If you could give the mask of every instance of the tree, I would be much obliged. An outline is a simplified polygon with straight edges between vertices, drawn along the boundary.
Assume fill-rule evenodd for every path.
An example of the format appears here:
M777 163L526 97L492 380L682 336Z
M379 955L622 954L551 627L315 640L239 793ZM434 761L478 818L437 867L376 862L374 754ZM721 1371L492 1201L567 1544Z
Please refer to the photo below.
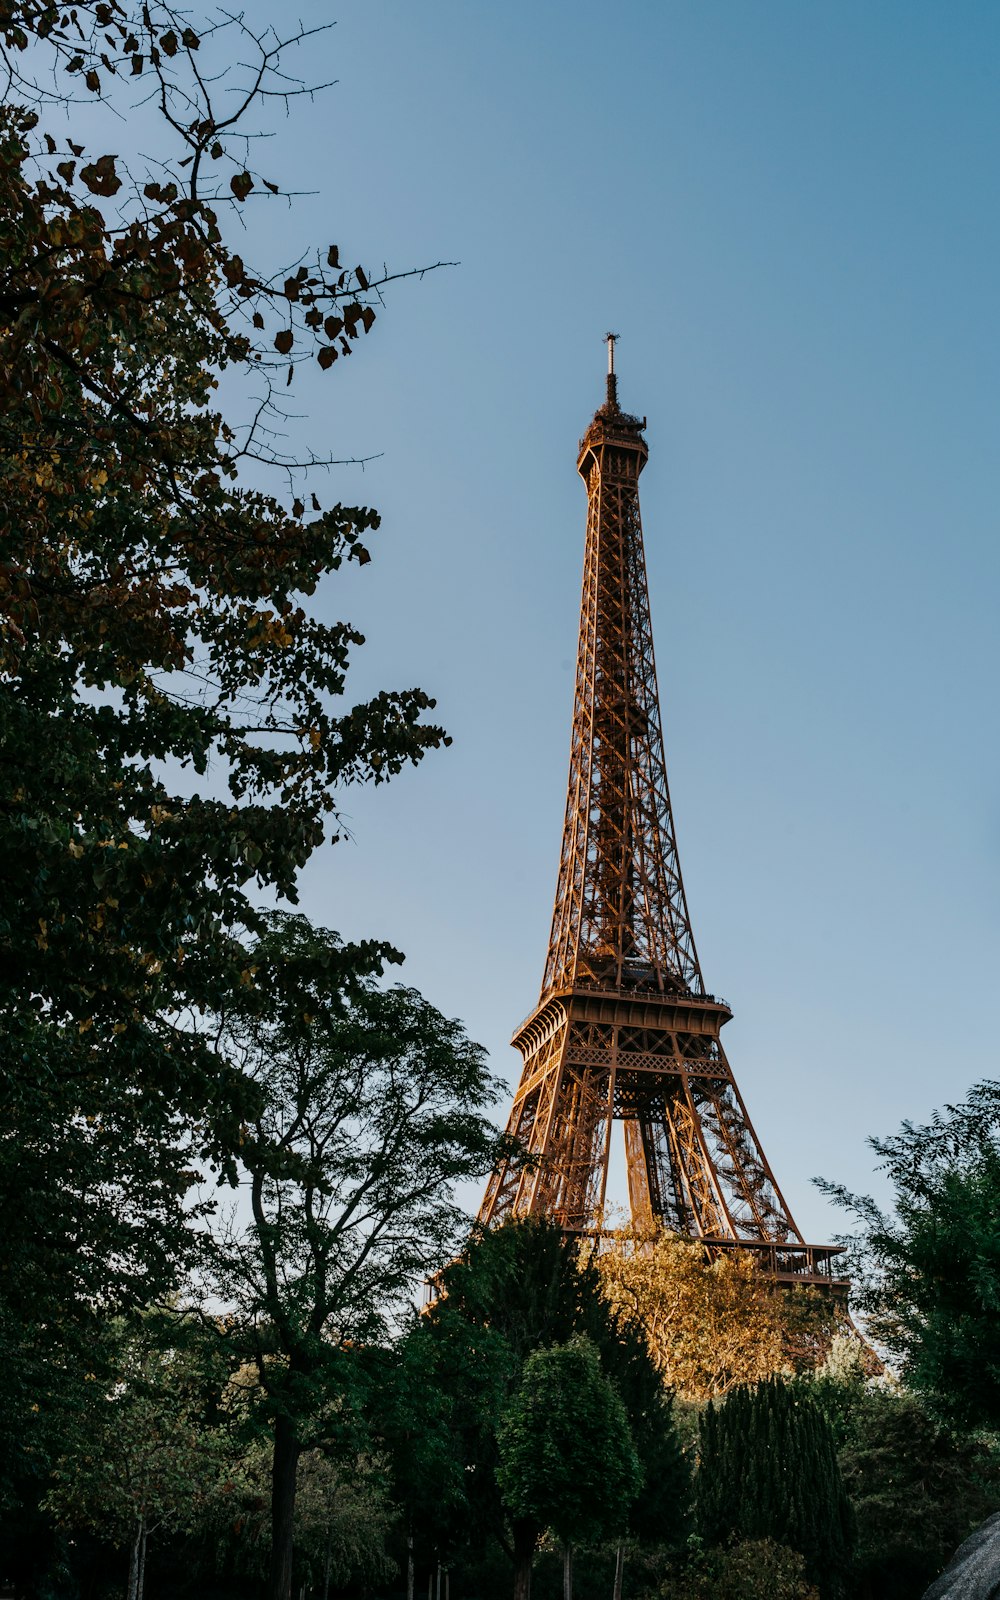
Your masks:
M499 1138L484 1112L499 1095L480 1048L410 988L380 988L372 975L355 972L346 991L330 983L340 966L341 941L298 917L275 913L253 950L254 980L219 1023L219 1048L260 1091L260 1109L246 1124L240 1158L248 1177L251 1224L235 1226L220 1244L216 1268L217 1287L232 1308L231 1332L255 1363L272 1430L272 1558L268 1592L274 1600L288 1600L291 1590L297 1465L303 1450L352 1434L363 1414L364 1371L358 1346L384 1334L392 1314L409 1305L415 1284L442 1265L468 1224L451 1193L456 1183L482 1177L496 1161Z
M94 1310L147 1303L177 1282L191 1245L187 1196L199 1159L213 1159L226 1177L252 1093L219 1055L202 1019L245 982L260 893L294 899L297 873L336 824L338 797L348 783L382 781L445 739L422 719L433 702L419 690L390 691L338 711L358 631L311 615L308 597L346 561L366 562L376 512L317 500L298 464L269 448L280 419L279 383L292 378L291 355L329 369L372 328L382 278L342 266L333 245L286 272L249 265L229 241L241 209L277 186L243 167L255 110L298 92L286 52L308 35L254 37L240 18L200 31L168 4L86 0L66 10L45 0L12 0L0 14L0 46L10 86L0 117L0 846L5 894L0 912L0 1020L7 1048L0 1094L0 1201L7 1219L0 1313L0 1417L4 1474L39 1474L58 1447L58 1418L72 1415L70 1343L85 1355ZM72 124L81 102L127 104L130 83L141 100L159 105L163 137L149 158L85 150ZM265 491L266 467L279 467L288 498Z
M629 1508L641 1486L641 1472L623 1404L602 1370L598 1353L591 1341L578 1336L567 1344L534 1351L525 1362L521 1382L501 1422L497 1438L499 1454L498 1483L514 1522L517 1556L514 1590L515 1600L529 1600L532 1555L539 1531L549 1528L561 1542L565 1553L564 1600L572 1600L571 1553L573 1544L624 1529Z
M732 1539L771 1539L804 1555L809 1577L826 1599L843 1595L854 1536L852 1516L839 1469L833 1435L821 1411L800 1388L771 1377L754 1386L735 1389L718 1405L710 1400L702 1416L696 1498L699 1529L708 1545L721 1545Z
M206 1341L191 1339L193 1329L176 1320L172 1328L173 1342L164 1342L165 1326L155 1319L145 1319L132 1329L113 1323L104 1331L111 1385L92 1377L87 1405L76 1419L76 1430L66 1453L56 1462L44 1506L63 1524L72 1528L88 1527L128 1550L127 1600L143 1600L148 1542L156 1533L193 1527L216 1492L229 1458L227 1435L206 1404L205 1386L219 1387L225 1375L206 1366Z
M528 1524L512 1524L497 1488L498 1430L532 1352L584 1337L598 1350L603 1370L623 1401L646 1484L633 1503L631 1530L637 1536L667 1546L680 1540L690 1499L690 1477L679 1442L670 1400L651 1360L644 1332L634 1321L607 1303L594 1256L544 1217L510 1221L495 1230L475 1230L461 1256L439 1276L439 1295L417 1334L435 1347L439 1382L451 1397L453 1426L461 1456L467 1510L464 1520L465 1536L481 1548L494 1537L523 1573L536 1537Z
M813 1366L826 1351L837 1319L830 1297L799 1290L784 1294L761 1272L750 1252L727 1252L709 1262L701 1245L660 1228L645 1231L621 1230L597 1260L604 1292L612 1306L641 1322L663 1381L685 1398L700 1400L722 1395L741 1384L752 1383L792 1366Z
M385 1464L393 1502L402 1514L407 1600L413 1600L417 1562L433 1567L443 1560L447 1565L467 1539L474 1495L469 1495L469 1461L479 1453L464 1449L462 1431L471 1419L461 1406L450 1370L456 1361L466 1373L472 1350L428 1336L427 1320L415 1317L403 1337L388 1345L369 1347L365 1355L370 1377L367 1399L367 1423ZM507 1370L508 1350L501 1340L490 1351L478 1350L478 1414L499 1412ZM488 1403L483 1390L492 1386L493 1404Z
M383 1585L396 1571L389 1547L396 1512L389 1498L387 1478L382 1461L363 1452L354 1456L344 1451L337 1460L321 1449L305 1450L300 1458L294 1522L294 1545L304 1585L326 1600L332 1587ZM270 1496L271 1454L265 1440L258 1439L246 1448L207 1510L208 1517L201 1531L212 1533L217 1565L224 1565L242 1578L265 1578L270 1565L270 1532L267 1511Z
M961 1433L930 1413L917 1396L882 1385L870 1385L854 1399L839 1456L845 1486L857 1518L856 1582L859 1600L904 1600L923 1591L948 1561L955 1549L985 1518L1000 1509L1000 1466L994 1441Z
M869 1141L894 1189L893 1213L887 1215L870 1197L853 1195L836 1182L819 1185L858 1219L862 1230L850 1241L857 1297L872 1332L899 1363L901 1376L943 1415L962 1425L996 1427L1000 1421L1000 1239L995 1222L1000 1208L1000 1084L986 1082L973 1087L965 1101L946 1108L923 1127L905 1121L897 1134Z
M648 1339L640 1323L619 1313L615 1315L617 1350L613 1365L614 1382L627 1412L643 1482L629 1509L626 1527L630 1542L664 1550L678 1549L687 1534L691 1497L691 1470L674 1416L674 1392L666 1388L651 1355ZM616 1552L613 1600L621 1600L627 1540L620 1534Z

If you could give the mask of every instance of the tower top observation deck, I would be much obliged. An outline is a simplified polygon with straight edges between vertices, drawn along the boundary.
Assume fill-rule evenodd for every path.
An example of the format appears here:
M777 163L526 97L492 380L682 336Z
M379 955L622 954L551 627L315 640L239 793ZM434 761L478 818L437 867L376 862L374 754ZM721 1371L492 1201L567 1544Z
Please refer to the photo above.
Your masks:
M578 447L578 470L586 483L594 463L591 455L603 445L610 444L635 452L638 457L629 476L637 476L648 459L648 447L643 435L647 420L622 411L618 400L617 379L614 364L614 348L619 335L608 333L606 337L608 348L607 392L605 402L596 412Z

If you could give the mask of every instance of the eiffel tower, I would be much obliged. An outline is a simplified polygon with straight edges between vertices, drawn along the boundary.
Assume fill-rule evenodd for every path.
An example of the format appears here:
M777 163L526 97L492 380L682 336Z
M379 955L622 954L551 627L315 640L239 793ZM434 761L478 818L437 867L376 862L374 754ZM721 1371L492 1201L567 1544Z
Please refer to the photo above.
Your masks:
M622 1122L632 1225L647 1229L654 1221L704 1243L712 1257L731 1249L751 1250L777 1281L837 1284L832 1265L837 1247L808 1245L796 1226L754 1131L719 1037L731 1007L705 989L685 897L666 775L638 494L639 477L648 458L644 421L620 409L614 365L615 335L608 334L607 396L580 443L577 466L588 493L588 516L567 801L553 917L541 994L537 1006L513 1036L524 1062L507 1129L535 1159L529 1165L505 1159L491 1174L479 1221L490 1226L513 1216L543 1213L573 1233L592 1233L602 1228L613 1123Z

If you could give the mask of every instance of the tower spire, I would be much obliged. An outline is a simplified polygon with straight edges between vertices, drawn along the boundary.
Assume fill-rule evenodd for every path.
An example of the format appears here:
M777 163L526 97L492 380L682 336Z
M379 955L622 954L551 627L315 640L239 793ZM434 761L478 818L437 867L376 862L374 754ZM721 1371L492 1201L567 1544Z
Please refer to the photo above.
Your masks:
M566 809L549 946L538 1005L513 1037L524 1063L507 1129L534 1159L529 1165L503 1160L489 1179L479 1218L489 1224L513 1215L544 1213L570 1232L590 1232L602 1226L613 1121L623 1122L632 1223L660 1222L704 1243L712 1255L734 1247L755 1251L775 1278L831 1284L834 1247L806 1245L775 1182L726 1059L719 1032L732 1015L728 1004L707 992L697 954L681 875L665 764L638 493L639 478L648 458L644 421L619 409L614 362L615 334L608 333L608 403L597 411L580 444L577 465L588 494L588 515Z
M612 331L605 334L608 352L607 391L607 405L609 409L618 409L617 386L617 380L614 361L615 345L620 336Z

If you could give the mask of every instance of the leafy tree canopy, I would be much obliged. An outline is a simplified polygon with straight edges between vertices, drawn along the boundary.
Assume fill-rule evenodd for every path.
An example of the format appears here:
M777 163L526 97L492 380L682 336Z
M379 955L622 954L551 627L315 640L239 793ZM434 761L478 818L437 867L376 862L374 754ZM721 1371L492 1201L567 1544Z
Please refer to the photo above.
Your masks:
M167 4L88 0L67 9L44 0L14 0L0 9L0 48L9 78L0 114L0 863L0 1020L7 1050L0 1094L0 1198L8 1223L0 1321L0 1418L4 1471L37 1471L59 1443L43 1423L56 1413L64 1353L96 1307L144 1304L175 1282L191 1240L186 1197L200 1157L210 1156L230 1178L241 1123L254 1104L252 1086L220 1056L204 1020L250 980L247 936L260 931L260 895L294 897L297 873L322 839L336 833L338 797L349 783L384 780L445 739L424 717L433 702L419 689L388 690L357 706L339 704L358 633L349 623L320 621L311 605L319 585L347 561L366 562L379 518L369 507L320 503L299 463L273 449L292 361L341 362L372 327L385 278L342 262L336 245L324 246L290 269L256 268L233 247L242 209L278 186L244 167L257 111L300 90L284 57L306 34L253 36L238 16L202 28ZM88 146L75 122L96 126L87 101L129 111L134 99L159 108L147 158ZM275 494L267 468L283 470Z
M879 1384L867 1386L854 1400L839 1457L846 1490L854 1507L857 1523L856 1582L861 1600L903 1600L922 1591L944 1567L957 1547L985 1518L1000 1509L1000 1464L994 1442L958 1431L930 1413L917 1396Z
M836 1326L837 1311L827 1295L799 1288L790 1293L777 1289L760 1270L750 1252L728 1252L709 1262L701 1245L661 1228L648 1231L621 1230L597 1260L603 1291L611 1306L644 1327L653 1357L665 1383L686 1399L704 1400L779 1372L812 1367L822 1360Z
M498 1433L500 1490L512 1515L551 1530L564 1545L624 1530L630 1505L640 1490L642 1475L625 1411L616 1391L602 1371L598 1351L588 1339L578 1336L567 1344L533 1351L525 1363L521 1382L504 1415Z
M905 1122L897 1134L869 1141L894 1189L892 1212L884 1212L870 1197L854 1195L837 1183L822 1182L821 1187L856 1217L861 1229L850 1242L857 1296L871 1331L896 1360L904 1379L946 1417L964 1425L996 1427L1000 1422L1000 1185L1000 1085L988 1081L973 1088L964 1102L946 1107L925 1126Z

